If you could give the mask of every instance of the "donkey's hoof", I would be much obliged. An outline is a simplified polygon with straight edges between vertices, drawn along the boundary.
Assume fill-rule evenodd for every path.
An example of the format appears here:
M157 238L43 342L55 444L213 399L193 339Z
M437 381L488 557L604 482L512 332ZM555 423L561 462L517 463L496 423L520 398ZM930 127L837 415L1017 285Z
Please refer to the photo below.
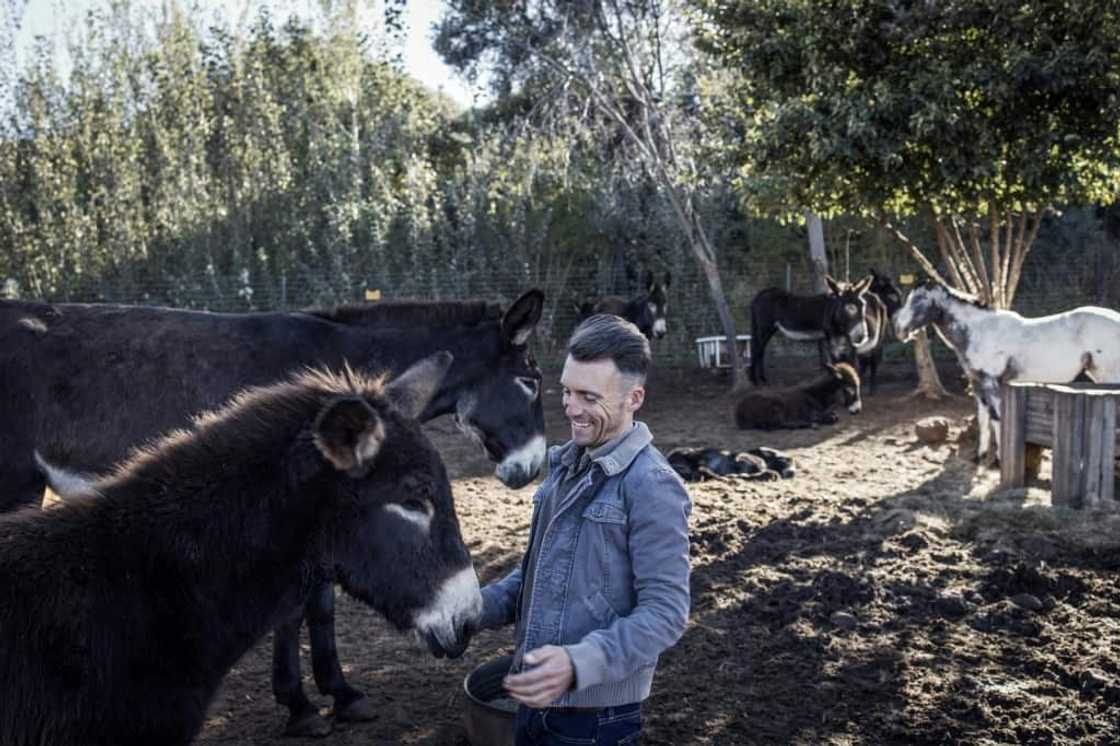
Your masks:
M331 723L314 710L309 710L297 716L293 716L289 721L284 732L284 737L305 737L320 738L329 735L332 729Z
M345 722L364 722L374 720L378 717L378 712L370 701L366 696L362 695L345 705L335 711L335 716L337 720Z

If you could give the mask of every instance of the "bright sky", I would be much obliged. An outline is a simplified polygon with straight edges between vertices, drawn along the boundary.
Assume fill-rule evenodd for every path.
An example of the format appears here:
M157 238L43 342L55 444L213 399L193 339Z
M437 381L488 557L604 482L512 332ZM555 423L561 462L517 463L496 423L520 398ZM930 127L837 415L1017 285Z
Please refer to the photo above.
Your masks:
M404 51L404 61L407 72L434 90L440 90L464 106L472 106L472 91L470 86L445 65L432 48L433 25L440 17L444 4L443 0L410 0L406 6L407 38ZM64 49L65 33L91 9L108 7L110 0L27 0L21 27L16 43L17 55L24 56L34 38L41 35L53 39L59 51ZM267 5L272 9L274 18L286 18L293 14L305 17L314 15L320 0L194 0L204 13L222 15L236 23L241 19L253 19L259 7ZM164 3L160 0L132 0L132 7L159 9ZM376 2L366 2L367 16L379 13ZM190 0L181 0L181 5L190 6Z

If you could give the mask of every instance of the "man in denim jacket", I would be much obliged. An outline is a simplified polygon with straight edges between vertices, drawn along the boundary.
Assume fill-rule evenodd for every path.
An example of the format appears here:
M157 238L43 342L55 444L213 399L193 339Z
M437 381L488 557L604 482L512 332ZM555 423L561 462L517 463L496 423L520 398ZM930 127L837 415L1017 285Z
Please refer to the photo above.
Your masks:
M601 314L588 318L573 333L561 379L565 412L571 426L571 441L549 451L549 474L535 494L529 545L520 567L483 590L482 628L514 624L515 655L505 688L518 703L515 743L521 746L565 743L636 744L641 727L640 703L648 697L658 657L683 635L690 606L688 517L692 506L686 488L652 442L649 429L633 417L644 401L644 383L650 360L649 342L634 325L616 316Z

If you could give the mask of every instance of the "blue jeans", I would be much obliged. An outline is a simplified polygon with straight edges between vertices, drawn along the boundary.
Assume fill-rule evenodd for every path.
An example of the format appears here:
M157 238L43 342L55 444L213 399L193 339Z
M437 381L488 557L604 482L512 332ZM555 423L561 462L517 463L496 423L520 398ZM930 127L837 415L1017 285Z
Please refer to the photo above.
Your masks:
M514 746L632 746L638 744L641 730L641 703L620 706L590 709L556 708L534 709L519 705L515 720Z

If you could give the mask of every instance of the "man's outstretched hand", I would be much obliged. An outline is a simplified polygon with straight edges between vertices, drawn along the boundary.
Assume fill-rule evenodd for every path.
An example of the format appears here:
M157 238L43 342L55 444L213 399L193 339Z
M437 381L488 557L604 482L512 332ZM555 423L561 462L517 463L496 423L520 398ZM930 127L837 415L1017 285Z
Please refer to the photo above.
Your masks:
M574 680L574 671L570 657L565 649L559 646L547 645L528 652L524 657L524 662L533 668L523 672L506 676L503 683L512 698L529 707L540 708L548 706L571 687Z

